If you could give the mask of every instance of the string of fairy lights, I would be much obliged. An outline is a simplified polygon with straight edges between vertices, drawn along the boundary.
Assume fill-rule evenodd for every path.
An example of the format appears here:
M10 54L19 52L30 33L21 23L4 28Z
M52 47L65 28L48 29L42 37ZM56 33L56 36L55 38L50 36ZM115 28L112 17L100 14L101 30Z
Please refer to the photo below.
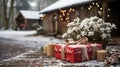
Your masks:
M103 13L103 8L102 7L99 3L95 3L93 2L88 8L88 10L90 10L94 7L97 7L98 9L98 13L101 17ZM111 9L109 8L107 9L108 11L107 17L110 17L109 13Z
M75 9L71 8L69 9L61 9L59 10L60 14L59 16L61 21L65 21L69 22L69 17L70 13L75 11Z
M59 17L61 21L64 21L69 22L70 16L69 17L70 13L77 11L73 8L68 8L70 9L59 9L59 14L60 12ZM92 7L97 7L98 8L98 12L97 12L99 16L101 16L102 18L103 14L103 9L102 5L97 2L95 2L97 3L93 2L88 6L88 10L92 10L94 8ZM112 10L109 8L107 9L108 11L107 17L109 18L110 16L109 12ZM47 15L45 14L43 14L43 18L42 19ZM58 17L57 16L57 18L58 18Z

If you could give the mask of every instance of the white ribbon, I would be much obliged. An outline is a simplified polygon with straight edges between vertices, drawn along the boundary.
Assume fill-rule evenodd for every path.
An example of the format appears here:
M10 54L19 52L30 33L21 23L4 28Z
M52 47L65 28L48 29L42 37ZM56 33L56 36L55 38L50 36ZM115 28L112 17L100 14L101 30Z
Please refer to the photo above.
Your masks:
M65 57L65 48L64 50L65 46L64 44L62 47L61 45L61 50L62 48L61 53L61 59L63 59L64 61Z

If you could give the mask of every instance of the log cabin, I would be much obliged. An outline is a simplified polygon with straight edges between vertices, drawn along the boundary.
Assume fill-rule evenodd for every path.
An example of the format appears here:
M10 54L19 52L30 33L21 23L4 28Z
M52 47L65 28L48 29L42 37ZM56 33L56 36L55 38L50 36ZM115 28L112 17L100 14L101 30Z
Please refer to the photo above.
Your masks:
M43 13L44 18L43 16L44 31L49 34L52 35L62 35L67 29L66 24L72 21L73 21L74 18L79 17L82 21L85 17L86 18L94 16L97 16L103 19L107 22L108 22L116 24L117 28L117 30L115 30L111 33L112 35L112 36L116 37L120 37L120 10L119 6L120 2L119 0L60 0L56 2L40 11L40 13Z
M15 24L14 22L15 26L15 28L22 30L34 30L33 26L31 26L35 23L42 24L42 20L40 19L44 16L41 14L40 15L38 11L29 11L21 10L16 16L14 19Z

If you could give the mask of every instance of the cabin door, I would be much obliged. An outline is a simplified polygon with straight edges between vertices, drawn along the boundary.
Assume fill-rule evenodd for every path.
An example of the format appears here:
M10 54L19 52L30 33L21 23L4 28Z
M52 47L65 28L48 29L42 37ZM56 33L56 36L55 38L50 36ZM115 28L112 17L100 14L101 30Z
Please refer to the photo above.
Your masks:
M58 22L56 21L54 21L53 26L53 32L56 33L57 33L58 29Z

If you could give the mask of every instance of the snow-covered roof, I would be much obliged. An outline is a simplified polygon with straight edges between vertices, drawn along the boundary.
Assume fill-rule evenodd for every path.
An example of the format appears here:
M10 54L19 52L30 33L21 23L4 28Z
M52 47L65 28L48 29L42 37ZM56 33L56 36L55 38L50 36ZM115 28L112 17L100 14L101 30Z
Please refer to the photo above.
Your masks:
M20 12L23 16L24 18L29 19L40 19L38 18L43 17L43 14L39 14L39 12L37 11L29 11L21 10Z
M60 0L56 2L44 9L39 12L42 13L54 10L63 8L71 6L78 4L80 4L92 1L93 0Z

